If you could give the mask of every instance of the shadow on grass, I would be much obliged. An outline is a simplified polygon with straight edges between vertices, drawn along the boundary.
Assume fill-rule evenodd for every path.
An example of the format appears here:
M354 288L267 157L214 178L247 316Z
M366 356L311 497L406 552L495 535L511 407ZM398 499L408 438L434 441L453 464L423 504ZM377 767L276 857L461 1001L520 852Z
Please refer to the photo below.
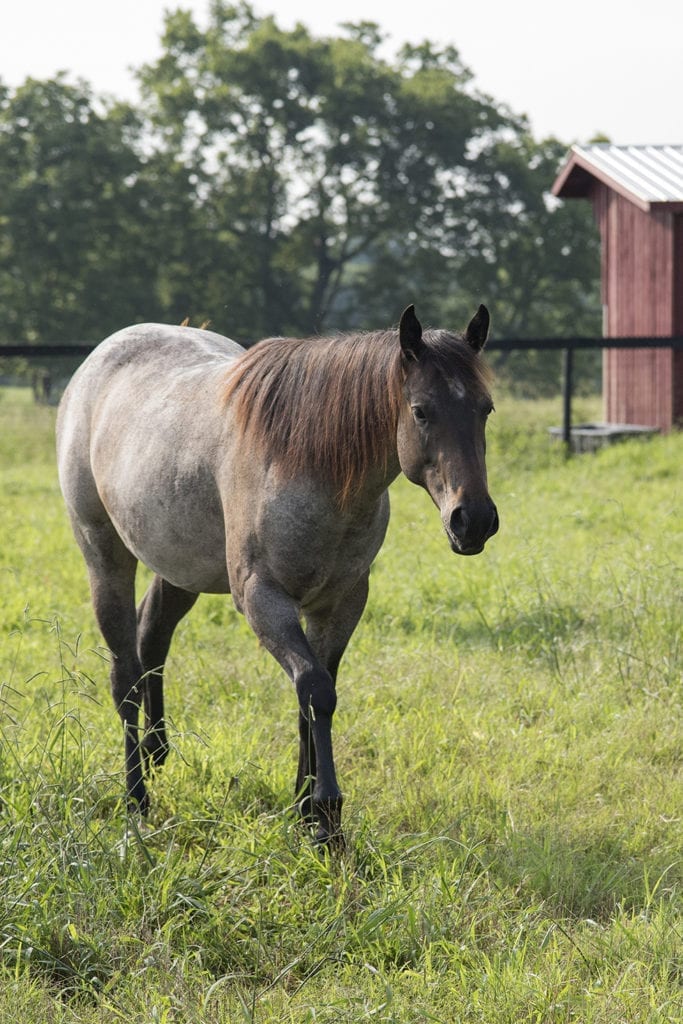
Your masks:
M608 919L618 910L633 913L644 913L659 901L675 901L683 883L683 861L670 850L661 852L648 859L639 858L630 853L625 839L611 835L593 836L588 841L577 837L569 839L555 831L546 830L535 832L512 832L506 837L505 845L498 848L489 866L489 871L498 884L543 900L547 907L559 916L600 922Z
M367 623L383 637L391 633L411 638L417 635L427 636L441 643L452 643L457 646L485 648L502 652L512 647L525 651L532 657L551 653L560 645L576 642L578 637L595 638L601 623L594 613L568 602L551 599L515 613L486 617L483 613L473 616L472 609L452 608L424 605L415 607L410 615L398 616L375 609L367 617Z

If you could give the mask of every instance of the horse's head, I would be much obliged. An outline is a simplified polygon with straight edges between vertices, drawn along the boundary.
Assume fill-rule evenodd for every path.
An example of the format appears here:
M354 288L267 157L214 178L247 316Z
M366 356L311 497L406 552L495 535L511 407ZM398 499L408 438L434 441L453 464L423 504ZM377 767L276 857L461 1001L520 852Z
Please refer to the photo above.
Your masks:
M437 506L453 552L470 556L481 552L486 542L499 528L497 509L488 492L485 459L485 425L493 406L483 375L478 353L483 349L488 333L489 313L482 305L461 337L442 332L429 332L425 338L412 305L403 312L399 330L403 368L403 398L398 428L398 455L402 471L411 481L424 487Z

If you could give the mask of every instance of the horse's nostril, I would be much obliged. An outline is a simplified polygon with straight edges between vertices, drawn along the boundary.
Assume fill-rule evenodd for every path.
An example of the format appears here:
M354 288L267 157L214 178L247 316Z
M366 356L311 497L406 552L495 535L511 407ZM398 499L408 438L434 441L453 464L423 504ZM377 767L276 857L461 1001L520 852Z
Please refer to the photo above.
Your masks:
M485 541L496 533L499 527L499 523L497 510L492 501L468 508L465 504L458 505L452 509L449 520L449 531L452 537L463 543L470 542Z
M452 534L456 537L461 538L466 534L470 521L469 516L463 506L456 506L453 510L450 517L450 529Z

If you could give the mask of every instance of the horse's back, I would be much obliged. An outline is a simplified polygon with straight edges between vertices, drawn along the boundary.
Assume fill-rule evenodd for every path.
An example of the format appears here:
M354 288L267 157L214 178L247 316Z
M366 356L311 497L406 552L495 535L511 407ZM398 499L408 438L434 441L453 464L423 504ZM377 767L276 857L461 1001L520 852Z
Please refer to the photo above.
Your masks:
M61 476L70 463L91 457L93 432L100 426L103 431L126 433L138 420L153 425L155 412L178 419L197 396L197 408L191 410L191 418L201 411L201 397L205 401L208 393L219 391L222 379L230 365L245 350L235 342L213 332L193 328L150 323L131 326L118 331L99 344L75 372L62 397L57 418L57 438L58 460Z
M114 333L99 344L77 370L65 392L64 398L68 404L71 391L78 390L81 379L87 379L90 383L95 380L104 385L111 376L122 371L132 375L139 371L155 372L157 368L165 374L180 369L209 367L213 365L227 365L245 351L239 344L214 332L200 329L161 324L147 323L126 327Z
M236 343L210 331L145 323L123 329L102 342L76 371L60 403L57 426L58 467L61 487L76 534L81 538L110 523L127 548L146 564L179 586L224 589L224 528L215 483L215 462L226 427L221 398L224 378L231 363L245 350ZM185 558L179 550L181 539L200 536L198 520L202 519L201 543L190 544ZM178 563L177 572L168 569L167 562Z

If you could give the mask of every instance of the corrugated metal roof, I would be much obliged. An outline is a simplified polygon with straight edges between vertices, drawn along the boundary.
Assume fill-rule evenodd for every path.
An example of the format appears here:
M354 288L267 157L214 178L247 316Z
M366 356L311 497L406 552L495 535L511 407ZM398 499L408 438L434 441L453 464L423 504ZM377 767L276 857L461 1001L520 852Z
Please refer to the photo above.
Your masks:
M582 195L587 172L620 191L627 194L640 204L648 207L652 204L683 203L683 145L654 145L620 146L605 143L582 146L576 145L572 147L566 164L553 187L555 195Z

